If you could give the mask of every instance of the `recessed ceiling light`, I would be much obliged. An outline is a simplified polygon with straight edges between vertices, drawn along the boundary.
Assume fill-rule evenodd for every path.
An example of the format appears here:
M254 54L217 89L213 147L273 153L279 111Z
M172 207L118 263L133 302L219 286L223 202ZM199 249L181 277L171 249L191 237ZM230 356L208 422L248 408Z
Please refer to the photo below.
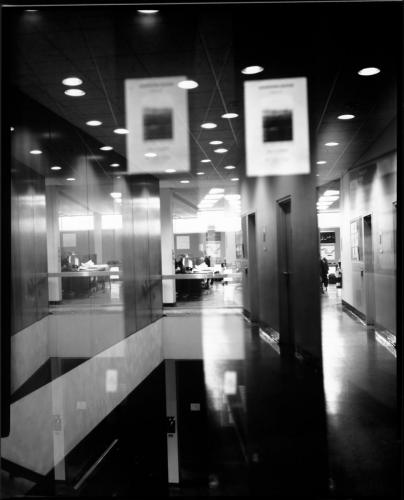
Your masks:
M227 165L229 166L225 166L224 168L230 170L237 168L236 167L232 165Z
M202 159L201 162L204 163L211 162L211 160L209 159Z
M324 146L332 147L337 146L340 144L337 142L328 142L324 144L326 145Z
M214 150L215 153L222 154L228 152L228 149L224 148L218 148Z
M236 177L235 178L231 178L231 181L237 181L240 179Z
M110 195L112 198L120 198L122 197L122 193L120 192L111 192Z
M71 88L73 89L68 89L63 92L66 94L66 95L75 97L82 96L86 94L86 92L81 89L75 88Z
M73 181L77 180L73 177L69 177L65 179L68 181Z
M343 120L350 120L354 118L356 116L352 114L342 114L338 116L338 119Z
M26 12L37 12L37 9L25 9Z
M118 129L114 129L114 133L122 135L124 134L128 134L129 132L130 131L124 128L116 128Z
M165 172L168 173L174 173L177 171L174 169L166 169Z
M213 140L209 142L209 144L214 145L218 145L223 144L223 141L219 140Z
M91 120L86 122L86 125L91 126L98 126L102 125L102 122L98 120Z
M192 80L185 80L178 82L177 85L179 88L186 89L193 89L198 87L199 85L196 81Z
M380 73L380 69L376 67L365 67L367 68L362 68L362 69L358 71L358 74L362 76L371 76Z
M224 193L224 188L211 188L209 191L210 194L217 194Z
M203 172L197 172L196 175L205 175L205 173Z
M111 146L103 146L98 149L105 151L109 151L113 149L113 147Z
M220 116L223 118L228 119L230 119L235 118L239 116L237 113L226 113Z
M118 167L121 165L118 163L112 163L111 162L110 167Z
M181 180L180 183L183 183L186 184L191 182L188 180Z
M255 65L253 66L248 66L242 69L241 71L242 73L247 75L256 74L261 72L265 69L264 68L260 66Z
M328 161L321 160L319 161L317 161L316 164L321 165L328 163L326 162Z
M159 10L138 10L139 13L144 14L155 14L159 12Z
M30 153L30 154L34 155L38 155L42 154L42 151L41 150L33 149L35 150L31 150Z
M51 169L52 170L56 170L54 171L60 170L63 168L59 166L54 165L56 166L52 166Z
M217 127L217 124L211 122L208 122L201 124L201 128L208 129L213 129Z
M80 78L76 77L68 77L63 80L62 79L62 84L66 85L67 86L78 86L82 84L83 82Z
M157 153L152 152L148 152L143 155L148 158L152 158L157 157Z

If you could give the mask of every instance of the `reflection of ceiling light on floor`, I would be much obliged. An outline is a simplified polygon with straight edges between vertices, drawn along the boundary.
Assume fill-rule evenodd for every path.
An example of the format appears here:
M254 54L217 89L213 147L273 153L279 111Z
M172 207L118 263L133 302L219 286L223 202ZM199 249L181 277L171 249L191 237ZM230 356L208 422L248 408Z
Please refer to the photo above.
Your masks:
M124 128L116 128L118 129L114 129L114 133L121 135L126 134L130 133L128 132L130 131Z
M321 165L328 163L327 162L323 160L319 160L321 161L317 161L316 164Z
M251 66L248 66L242 69L241 71L242 73L247 75L256 74L261 72L265 69L263 67L255 65Z
M217 127L217 124L211 122L208 122L201 124L201 128L208 129L212 129Z
M83 82L80 78L76 77L68 77L62 80L62 84L66 85L67 86L78 86L82 84Z
M328 142L324 144L326 145L324 146L332 147L337 146L340 144L337 142Z
M180 183L186 184L191 182L188 180L181 180Z
M30 154L35 155L39 155L43 153L41 152L43 151L39 150L33 149L35 150L31 150L30 153Z
M235 118L239 116L237 113L226 113L220 116L223 118L228 119L230 119Z
M100 150L107 151L109 151L113 149L113 147L111 146L104 146L100 147Z
M215 153L222 154L228 152L228 149L224 148L218 148L214 150Z
M86 124L89 126L98 126L102 125L102 122L98 120L91 120L86 122Z
M157 154L153 152L148 152L143 155L148 158L152 158L157 157Z
M168 173L173 173L177 171L174 169L166 169L165 172Z
M196 81L190 80L185 80L178 82L177 85L179 88L186 89L193 89L198 87L199 85Z
M358 71L358 74L362 76L371 76L380 73L380 69L375 67L365 67L367 68L362 68L362 69Z
M52 165L51 170L58 171L56 170L60 170L63 168L59 166L53 166Z
M86 94L82 89L74 88L72 89L68 89L64 91L65 94L69 96L75 96L73 97L82 96Z

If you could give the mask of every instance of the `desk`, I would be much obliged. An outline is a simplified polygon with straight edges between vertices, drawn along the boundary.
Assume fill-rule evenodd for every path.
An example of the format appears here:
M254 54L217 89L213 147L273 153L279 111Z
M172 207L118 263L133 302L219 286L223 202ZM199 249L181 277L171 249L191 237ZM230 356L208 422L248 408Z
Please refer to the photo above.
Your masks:
M101 284L101 289L105 290L105 283L108 278L109 280L109 272L107 272L108 266L106 265L99 265L97 266L93 266L86 268L82 268L77 271L69 271L60 273L62 280L62 298L70 298L83 295L90 296L92 292L98 290L98 285Z

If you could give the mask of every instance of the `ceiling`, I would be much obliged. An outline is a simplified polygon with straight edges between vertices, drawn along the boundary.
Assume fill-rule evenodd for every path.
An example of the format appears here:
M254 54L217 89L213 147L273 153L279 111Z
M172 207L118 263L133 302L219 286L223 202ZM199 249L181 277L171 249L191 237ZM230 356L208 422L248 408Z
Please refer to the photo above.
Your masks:
M210 186L218 184L237 189L233 178L242 178L245 170L243 94L243 82L250 79L306 76L308 81L310 133L312 168L316 170L319 186L338 179L345 171L359 164L372 144L395 119L397 111L396 94L401 36L401 7L398 2L364 3L314 3L305 4L165 5L154 15L142 15L132 6L39 8L34 12L13 8L6 9L8 31L6 38L11 62L11 81L17 88L103 145L113 146L113 152L94 151L99 164L108 176L125 171L126 137L112 133L114 128L125 126L124 79L131 78L183 75L198 82L199 86L189 92L189 129L191 169L188 174L159 174L164 186L174 189L194 207ZM74 75L81 77L86 96L70 97L64 94L63 78ZM364 66L377 66L382 70L378 75L367 77L358 76L357 71ZM241 74L241 68L257 63L265 69L258 75L246 76ZM214 153L210 140L220 140L229 151L224 154ZM204 130L200 126L206 120L219 124L215 130ZM349 121L337 120L338 114L352 112L356 117ZM239 117L231 120L220 117L228 111L239 113ZM178 214L188 205L177 198L175 204ZM100 127L88 127L85 122L96 119L103 122ZM332 148L323 145L328 141L338 141L340 146ZM117 160L121 166L114 169L108 165ZM63 172L48 172L56 180ZM178 183L182 179L190 180L189 186ZM211 158L211 163L200 163L203 158ZM223 169L227 165L236 166L234 170ZM316 165L319 160L327 161L325 165Z

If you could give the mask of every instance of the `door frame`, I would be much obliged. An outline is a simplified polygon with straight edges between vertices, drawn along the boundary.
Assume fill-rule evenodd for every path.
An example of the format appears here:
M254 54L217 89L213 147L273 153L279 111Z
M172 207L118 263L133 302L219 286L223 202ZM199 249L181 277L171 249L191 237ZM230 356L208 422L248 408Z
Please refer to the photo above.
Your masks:
M374 253L373 222L373 213L368 213L362 216L363 253L363 261L364 279L363 284L364 288L366 324L371 326L375 325L375 292L374 269ZM370 219L370 225L366 220L366 219Z

